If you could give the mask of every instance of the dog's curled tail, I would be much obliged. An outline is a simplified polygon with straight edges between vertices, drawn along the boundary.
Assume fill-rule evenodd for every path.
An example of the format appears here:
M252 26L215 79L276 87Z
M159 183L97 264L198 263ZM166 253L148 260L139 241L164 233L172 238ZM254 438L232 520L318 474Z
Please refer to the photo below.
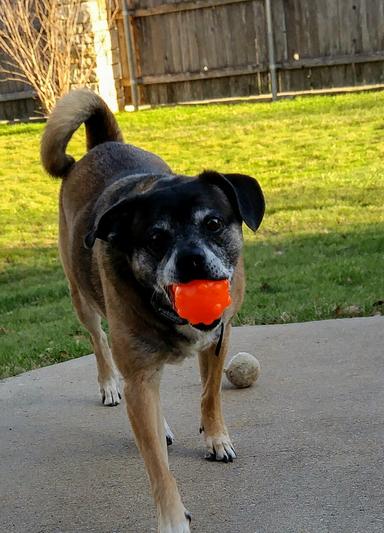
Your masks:
M46 171L52 176L62 178L66 176L75 162L72 156L66 154L66 147L73 134L81 124L85 122L87 145L87 151L99 144L109 141L123 141L122 134L114 116L106 104L98 95L87 89L79 89L70 92L58 101L49 118L41 141L41 160Z

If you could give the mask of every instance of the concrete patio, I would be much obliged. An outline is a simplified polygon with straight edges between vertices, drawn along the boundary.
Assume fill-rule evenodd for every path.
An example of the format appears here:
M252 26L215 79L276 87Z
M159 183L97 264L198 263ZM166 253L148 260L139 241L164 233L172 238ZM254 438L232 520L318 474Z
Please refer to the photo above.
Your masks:
M177 439L170 449L170 466L176 477L185 504L192 514L192 531L204 533L371 533L384 531L384 316L297 324L234 328L230 356L241 350L252 352L261 361L262 373L256 385L249 389L236 390L224 382L223 397L227 423L239 457L231 464L205 462L203 443L198 431L200 387L196 361L187 359L181 366L167 368L164 376L162 399L165 413ZM9 533L84 532L108 533L156 531L156 517L143 464L135 446L124 407L104 408L99 399L93 355L38 370L0 382L0 531Z

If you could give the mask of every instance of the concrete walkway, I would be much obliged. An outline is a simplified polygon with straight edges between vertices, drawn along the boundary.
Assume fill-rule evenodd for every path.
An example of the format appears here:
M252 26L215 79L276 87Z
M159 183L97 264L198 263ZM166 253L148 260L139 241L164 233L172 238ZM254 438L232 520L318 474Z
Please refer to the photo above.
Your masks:
M367 533L384 531L384 317L373 317L286 325L235 328L231 354L241 350L249 351L258 357L262 366L261 378L253 388L240 390L224 385L223 395L227 423L239 456L233 464L210 463L203 459L204 451L199 433L199 380L195 361L189 359L181 366L168 368L164 376L163 397L164 412L178 439L170 450L170 465L176 476L186 507L192 512L194 533L324 533ZM0 382L0 532L56 532L138 533L156 530L155 514L143 465L133 441L124 407L104 408L99 401L93 356L42 369Z

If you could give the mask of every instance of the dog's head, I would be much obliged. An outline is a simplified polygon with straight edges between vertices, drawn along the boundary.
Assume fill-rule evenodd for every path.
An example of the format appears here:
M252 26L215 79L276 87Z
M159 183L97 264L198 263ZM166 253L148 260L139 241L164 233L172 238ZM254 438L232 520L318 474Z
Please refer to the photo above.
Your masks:
M254 178L238 174L221 174L207 170L194 179L181 176L162 176L155 179L148 177L138 180L139 186L132 189L128 194L104 208L95 212L91 230L85 238L85 245L90 249L97 238L107 242L125 255L134 278L150 295L152 304L163 317L177 324L185 322L173 311L169 288L174 284L197 280L214 280L231 279L242 250L242 221L254 231L260 226L264 212L264 199L260 186Z

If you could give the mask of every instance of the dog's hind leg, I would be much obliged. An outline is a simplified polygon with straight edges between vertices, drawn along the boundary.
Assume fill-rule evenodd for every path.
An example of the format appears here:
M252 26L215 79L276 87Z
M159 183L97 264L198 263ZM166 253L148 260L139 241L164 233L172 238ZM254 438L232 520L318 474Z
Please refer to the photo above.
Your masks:
M222 413L221 396L221 386L224 363L228 348L231 325L227 323L220 352L216 355L216 344L205 350L199 354L199 362L202 386L201 413L201 432L204 432L204 437L207 449L206 459L213 461L231 462L236 456L233 446L229 437Z
M72 301L80 321L90 333L96 359L98 372L98 378L103 404L107 406L114 406L119 404L121 400L121 396L119 388L119 378L114 364L106 335L101 326L101 319L97 312L90 307L75 286L70 286Z

